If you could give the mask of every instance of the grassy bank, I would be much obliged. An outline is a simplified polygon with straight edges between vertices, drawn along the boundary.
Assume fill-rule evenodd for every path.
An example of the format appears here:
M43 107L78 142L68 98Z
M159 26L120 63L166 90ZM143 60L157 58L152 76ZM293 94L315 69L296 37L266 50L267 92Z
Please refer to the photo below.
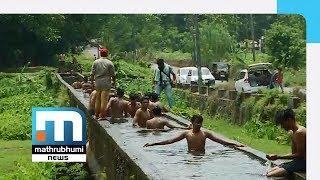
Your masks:
M26 141L18 140L14 140L8 141L0 140L0 178L6 174L10 174L15 172L16 168L15 164L22 160L31 162L31 149L32 145L31 140L24 140Z
M40 68L28 68L23 71L23 73L0 73L0 118L1 122L0 129L0 178L9 179L68 179L77 178L84 179L88 174L84 169L83 164L77 163L31 163L31 107L55 107L68 106L69 98L67 94L66 88L59 86L58 81L52 73L53 68L42 67Z

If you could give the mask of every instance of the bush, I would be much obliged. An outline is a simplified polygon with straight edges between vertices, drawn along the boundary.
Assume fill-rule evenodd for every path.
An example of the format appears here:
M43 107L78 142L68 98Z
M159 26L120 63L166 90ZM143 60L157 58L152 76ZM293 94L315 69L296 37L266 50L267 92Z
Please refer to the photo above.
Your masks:
M45 163L32 163L25 161L19 161L21 162L16 162L16 170L14 173L5 175L5 178L10 179L64 179L62 180L84 179L88 178L88 172L86 171L83 163L51 163L53 162Z
M31 118L30 118L32 107L36 106L39 107L51 107L57 105L57 96L56 89L59 89L59 84L56 78L52 79L51 74L41 71L41 72L29 74L23 74L20 82L17 77L21 74L12 74L9 76L2 74L0 76L5 77L0 79L0 118L2 124L0 128L0 139L9 140L24 140L31 139ZM46 84L50 85L52 87L47 89Z

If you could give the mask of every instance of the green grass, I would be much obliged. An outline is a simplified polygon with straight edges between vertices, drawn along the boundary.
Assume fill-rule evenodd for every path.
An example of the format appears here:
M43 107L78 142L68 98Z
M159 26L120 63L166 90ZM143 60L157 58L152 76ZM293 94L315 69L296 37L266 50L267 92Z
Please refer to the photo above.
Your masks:
M278 143L279 142L273 140L269 140L266 138L256 138L254 137L250 134L245 131L243 127L236 125L231 124L222 119L218 118L214 119L210 117L206 116L205 115L205 120L202 126L208 129L221 134L231 139L233 139L244 144L245 145L257 150L261 151L267 154L286 154L290 153L291 149L290 145L282 145Z
M192 58L191 54L189 53L184 53L180 51L176 51L174 52L154 52L155 59L156 58L162 58L166 60L171 60L169 61L175 60L179 61L180 60L191 60Z
M253 53L252 55L251 51L246 53L243 51L237 53L231 54L230 55L229 60L230 58L231 62L238 62L240 61L247 65L253 64L256 63L266 62L270 62L271 57L267 54L256 51L255 57L255 61L253 61Z
M6 141L0 140L0 178L6 174L9 174L15 171L15 162L17 162L21 160L31 161L31 149L32 145L31 140L28 140L24 141L18 140Z
M286 86L300 88L305 88L306 86L306 67L303 68L298 70L290 69L285 69L284 72L284 85Z
M69 98L65 87L59 87L58 81L53 74L47 73L46 71L56 70L55 69L44 67L40 67L38 68L28 68L24 69L23 73L0 73L0 117L1 121L0 132L0 178L11 179L70 179L71 177L77 179L85 179L88 173L85 170L82 163L35 163L31 162L31 146L31 107L41 107L68 106Z

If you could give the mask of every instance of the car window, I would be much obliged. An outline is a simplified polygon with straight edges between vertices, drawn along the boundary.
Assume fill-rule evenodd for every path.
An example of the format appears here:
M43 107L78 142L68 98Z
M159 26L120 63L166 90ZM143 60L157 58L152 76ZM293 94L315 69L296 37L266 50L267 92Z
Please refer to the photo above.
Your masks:
M226 64L218 64L218 66L220 69L227 68L228 68L228 65Z
M192 76L198 76L198 72L196 68L195 70L192 70Z
M180 71L180 75L187 75L189 71L188 69L181 69Z
M202 70L201 68L202 75L210 75L210 73L209 69L205 68L203 68Z
M236 80L239 80L244 78L246 73L244 72L240 72L237 77Z
M188 76L189 76L193 75L191 74L191 70L188 70Z

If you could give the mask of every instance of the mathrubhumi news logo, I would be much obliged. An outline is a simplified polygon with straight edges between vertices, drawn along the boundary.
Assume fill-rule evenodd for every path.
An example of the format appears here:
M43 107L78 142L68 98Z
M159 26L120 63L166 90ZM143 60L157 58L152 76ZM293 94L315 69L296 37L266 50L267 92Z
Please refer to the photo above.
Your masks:
M86 124L85 117L84 113L80 110L76 108L32 108L32 162L86 162Z

